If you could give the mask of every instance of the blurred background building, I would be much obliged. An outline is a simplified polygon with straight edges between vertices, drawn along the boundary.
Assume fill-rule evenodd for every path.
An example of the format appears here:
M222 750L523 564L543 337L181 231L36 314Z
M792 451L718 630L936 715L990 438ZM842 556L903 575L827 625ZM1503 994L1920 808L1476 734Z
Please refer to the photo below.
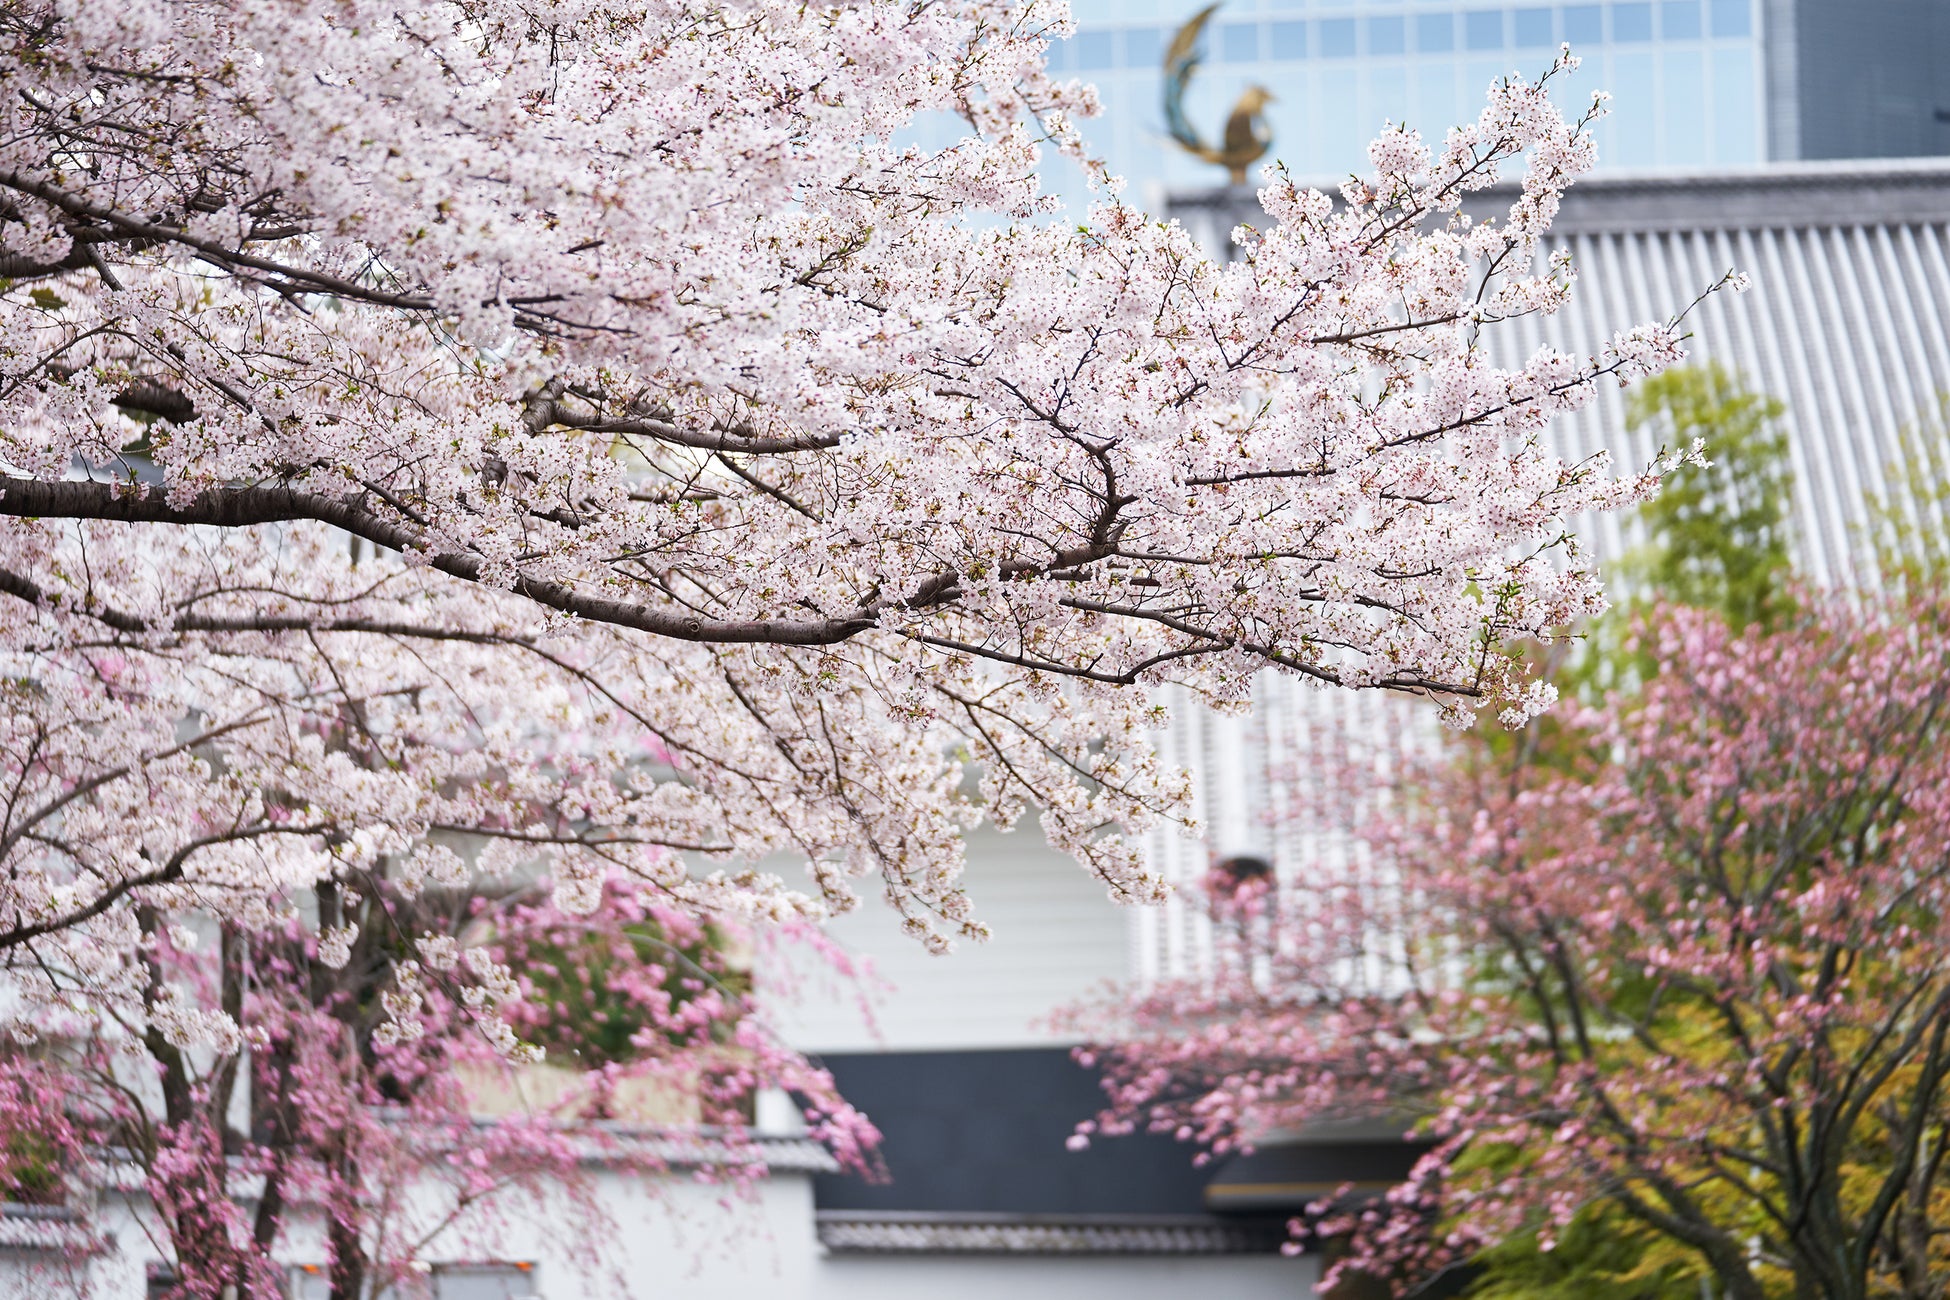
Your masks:
M1612 93L1612 115L1597 128L1602 165L1611 169L1722 167L1775 161L1916 156L1950 153L1950 7L1937 0L1614 0L1610 3L1500 4L1467 0L1227 0L1208 22L1203 65L1186 95L1187 116L1214 135L1245 88L1261 84L1275 96L1264 112L1274 138L1272 154L1298 175L1338 176L1363 165L1365 146L1384 121L1406 122L1436 141L1451 124L1475 118L1489 82L1514 70L1535 76L1567 41L1585 62L1560 93L1566 106L1581 105L1599 87ZM1078 33L1052 50L1055 68L1098 85L1106 111L1088 130L1093 144L1140 197L1148 187L1211 184L1212 168L1171 147L1161 109L1163 56L1178 28L1204 5L1191 0L1072 0ZM1066 181L1063 191L1081 198L1082 187Z

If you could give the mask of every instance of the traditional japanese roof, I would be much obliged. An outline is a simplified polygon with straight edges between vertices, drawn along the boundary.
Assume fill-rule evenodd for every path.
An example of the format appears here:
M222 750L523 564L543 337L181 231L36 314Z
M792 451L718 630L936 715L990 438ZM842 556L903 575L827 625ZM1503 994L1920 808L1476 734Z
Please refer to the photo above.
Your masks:
M1898 480L1922 433L1940 456L1950 451L1943 402L1950 389L1950 158L1775 164L1707 173L1611 174L1582 179L1567 192L1542 254L1569 250L1578 277L1565 310L1488 331L1494 361L1518 365L1546 343L1573 354L1593 355L1616 330L1677 315L1730 268L1752 277L1747 293L1714 293L1685 319L1691 361L1718 361L1755 389L1782 400L1794 480L1790 540L1798 570L1821 586L1867 588L1876 582L1869 536L1872 497L1914 511ZM1256 684L1253 717L1241 720L1179 706L1161 742L1167 761L1196 771L1195 814L1207 828L1207 842L1196 844L1161 828L1147 840L1147 858L1166 878L1182 885L1204 874L1212 853L1268 855L1282 872L1321 855L1323 835L1290 816L1274 828L1269 813L1300 811L1311 795L1302 756L1335 742L1342 726L1374 736L1404 727L1400 700L1322 692L1267 673ZM1618 471L1642 468L1660 451L1661 429L1625 427L1626 393L1602 383L1596 400L1579 413L1555 418L1544 434L1568 460L1611 450ZM1209 961L1210 930L1200 909L1175 899L1136 917L1138 970L1145 980L1191 974ZM1224 246L1231 228L1266 220L1251 189L1170 193L1165 210L1214 250ZM1631 511L1571 521L1619 589L1617 562L1643 540ZM1471 195L1464 209L1477 218L1506 213L1516 190L1507 184ZM1921 535L1950 533L1939 505L1935 519L1908 519Z
M1099 1255L1203 1255L1276 1253L1286 1237L1281 1222L1238 1221L1212 1216L1116 1216L1016 1215L997 1213L819 1211L816 1232L829 1252L855 1254Z

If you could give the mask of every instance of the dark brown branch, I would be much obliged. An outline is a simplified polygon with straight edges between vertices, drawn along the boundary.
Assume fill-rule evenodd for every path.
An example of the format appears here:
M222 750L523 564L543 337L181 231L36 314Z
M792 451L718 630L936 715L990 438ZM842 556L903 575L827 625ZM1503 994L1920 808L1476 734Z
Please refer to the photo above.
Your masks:
M327 524L380 545L418 557L435 570L467 582L480 583L487 566L479 556L451 552L428 554L421 534L371 513L349 500L281 487L208 488L180 506L172 506L161 492L140 492L113 484L88 481L48 482L8 478L0 495L0 515L236 528L307 520ZM566 585L516 574L510 590L536 604L583 619L689 642L825 646L842 642L876 625L877 618L870 612L810 621L710 619L651 609L643 604L587 594Z

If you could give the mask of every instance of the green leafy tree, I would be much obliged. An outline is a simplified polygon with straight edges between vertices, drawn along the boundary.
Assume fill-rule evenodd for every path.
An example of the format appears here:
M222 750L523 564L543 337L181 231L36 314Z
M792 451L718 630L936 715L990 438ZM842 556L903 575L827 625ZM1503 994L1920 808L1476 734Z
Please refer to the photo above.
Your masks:
M1901 431L1901 455L1896 463L1886 468L1890 491L1870 496L1868 539L1878 572L1891 584L1941 583L1950 573L1950 397L1945 397L1931 417Z
M1684 464L1667 478L1659 494L1639 509L1647 540L1628 560L1626 570L1640 597L1719 611L1737 631L1755 623L1772 626L1792 603L1790 537L1793 479L1782 403L1747 387L1740 377L1711 362L1674 370L1645 382L1635 391L1628 406L1627 427L1658 429L1669 447L1704 443L1708 465Z

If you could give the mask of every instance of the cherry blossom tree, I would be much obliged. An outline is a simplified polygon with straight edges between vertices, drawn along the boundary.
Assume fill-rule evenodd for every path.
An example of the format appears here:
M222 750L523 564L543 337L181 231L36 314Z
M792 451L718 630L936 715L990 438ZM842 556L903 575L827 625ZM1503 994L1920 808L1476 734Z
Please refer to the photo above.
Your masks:
M687 1144L699 1174L739 1189L764 1173L764 1151L750 1136L748 1108L758 1088L787 1089L805 1110L808 1137L824 1143L848 1170L868 1171L874 1130L836 1095L830 1076L774 1040L747 1001L749 984L727 957L736 947L678 908L645 905L634 888L611 879L591 912L566 915L533 886L493 896L471 891L422 891L369 877L358 890L321 885L322 934L294 920L273 929L192 928L144 911L158 931L144 958L167 1009L11 1062L0 1096L0 1135L19 1156L6 1172L48 1201L82 1201L121 1151L143 1178L147 1225L169 1254L181 1300L281 1298L293 1252L322 1248L327 1292L335 1300L418 1294L429 1252L477 1249L512 1215L569 1203L591 1229L575 1263L600 1291L604 1213L590 1173L594 1163L639 1174L668 1175L673 1145ZM514 998L512 965L531 986L520 1012L569 1065L540 1075L509 1065L470 1008ZM183 1023L220 1014L254 1050L205 1049Z
M1435 1145L1408 1182L1378 1202L1322 1204L1307 1233L1351 1235L1356 1248L1338 1270L1390 1277L1405 1291L1514 1233L1538 1231L1545 1245L1586 1206L1609 1205L1666 1242L1731 1298L1936 1296L1950 1277L1942 1178L1950 1048L1950 754L1945 735L1950 678L1943 602L1921 598L1862 610L1815 598L1779 629L1733 632L1713 614L1686 609L1653 617L1640 634L1661 670L1644 688L1577 719L1588 741L1579 767L1472 763L1442 769L1368 839L1365 866L1338 889L1219 902L1233 949L1215 983L1160 989L1127 1008L1126 1043L1101 1050L1113 1099L1100 1127L1148 1126L1230 1150L1272 1131L1353 1114L1402 1113Z
M439 875L541 859L570 907L615 869L675 907L756 919L849 907L867 877L929 945L986 933L960 886L961 831L1037 808L1046 835L1127 900L1159 896L1128 837L1185 797L1152 755L1147 687L1171 680L1234 701L1263 667L1523 718L1550 699L1501 648L1511 636L1546 637L1602 604L1598 579L1561 521L1649 493L1661 468L1561 462L1539 440L1549 418L1679 355L1672 323L1627 329L1589 358L1546 349L1515 369L1489 363L1486 335L1565 300L1572 268L1537 251L1563 188L1591 165L1590 116L1566 122L1542 84L1510 79L1435 151L1391 128L1336 204L1270 172L1263 198L1274 224L1225 264L1115 198L1063 221L1036 189L1042 151L1075 155L1093 92L1046 74L1045 43L1070 29L1057 3L515 3L485 0L3 0L0 157L0 647L6 658L0 953L41 996L141 1005L139 910L207 910L268 931L313 884L385 863ZM1514 166L1523 185L1505 220L1469 222L1458 203ZM918 118L949 113L967 134L939 150L901 142ZM798 859L812 872L804 889L757 865Z

